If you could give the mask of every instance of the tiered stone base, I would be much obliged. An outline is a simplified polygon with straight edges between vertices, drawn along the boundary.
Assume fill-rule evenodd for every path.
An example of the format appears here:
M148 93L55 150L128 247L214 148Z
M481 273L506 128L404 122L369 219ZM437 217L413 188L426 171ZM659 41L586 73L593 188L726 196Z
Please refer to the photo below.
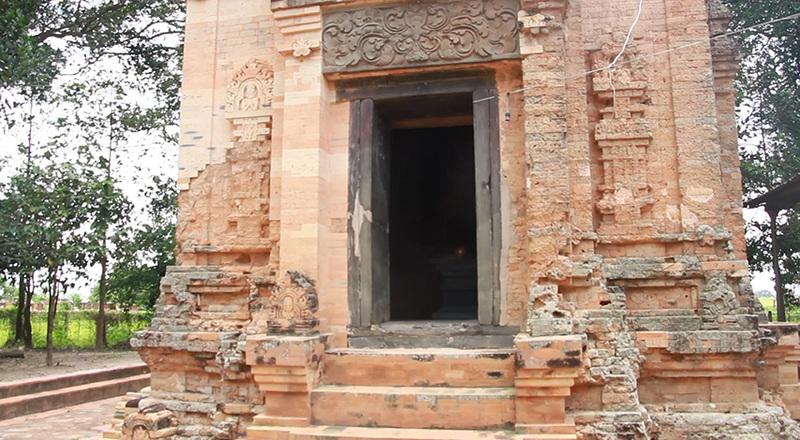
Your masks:
M574 424L565 415L565 401L577 375L581 342L580 337L519 338L514 349L461 349L439 348L413 349L324 349L326 338L317 336L298 337L263 336L247 338L247 359L260 389L266 393L265 414L256 417L246 435L251 440L372 439L480 439L573 440L577 438Z

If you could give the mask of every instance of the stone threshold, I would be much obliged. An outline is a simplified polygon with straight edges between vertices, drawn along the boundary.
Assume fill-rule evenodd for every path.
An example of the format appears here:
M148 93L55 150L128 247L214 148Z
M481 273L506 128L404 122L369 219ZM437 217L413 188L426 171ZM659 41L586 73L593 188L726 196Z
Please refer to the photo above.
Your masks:
M515 335L519 332L519 328L515 326L503 326L481 325L475 320L466 321L433 320L429 321L391 321L366 329L350 329L348 336L348 347L353 348L436 348L443 347L467 349L494 348L513 348Z

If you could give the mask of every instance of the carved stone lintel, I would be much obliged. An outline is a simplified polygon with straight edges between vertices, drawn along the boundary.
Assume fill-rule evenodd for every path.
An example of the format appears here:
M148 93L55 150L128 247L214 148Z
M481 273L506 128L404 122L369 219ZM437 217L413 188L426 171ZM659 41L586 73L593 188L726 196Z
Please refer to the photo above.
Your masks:
M519 8L518 0L486 0L466 1L461 0L432 3L401 3L379 7L372 5L354 9L332 11L324 15L322 32L323 68L324 73L365 71L392 68L436 65L469 62L479 62L518 57L519 51L517 15Z
M318 309L318 300L316 291L312 282L298 271L289 270L283 280L272 288L272 295L270 303L270 317L267 324L270 333L287 334L310 334L315 333L318 322L314 314Z

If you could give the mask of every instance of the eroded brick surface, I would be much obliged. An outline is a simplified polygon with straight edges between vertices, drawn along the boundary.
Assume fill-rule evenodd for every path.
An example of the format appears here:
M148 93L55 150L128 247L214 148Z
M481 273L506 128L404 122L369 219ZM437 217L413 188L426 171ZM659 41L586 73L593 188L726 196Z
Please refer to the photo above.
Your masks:
M800 418L799 345L796 326L759 329L757 307L749 283L744 243L733 82L739 59L733 41L707 38L727 25L728 14L719 0L647 0L630 42L625 39L639 3L632 0L564 1L521 0L516 17L508 13L509 2L487 3L457 32L448 17L467 13L463 2L441 0L407 14L432 21L407 23L376 2L189 0L181 119L179 264L165 276L153 323L132 341L152 370L152 391L115 426L159 425L175 439L470 438L649 439L716 438L780 439L800 437L793 418ZM418 95L460 75L484 78L497 92L497 146L489 156L498 170L491 207L501 235L494 259L498 267L497 326L519 330L494 357L477 349L434 348L414 352L426 337L416 333L403 350L376 347L347 352L348 336L378 333L397 343L378 326L349 328L359 300L348 293L348 271L361 260L347 260L360 238L348 230L354 220L373 222L372 212L350 211L349 149L359 131L351 129L351 100L369 97L358 92L400 85ZM480 26L497 26L518 21L512 45L472 54L469 38L481 38ZM329 32L369 33L362 45L337 49L330 41L358 40ZM363 18L358 30L343 31L325 18ZM429 339L467 345L464 331ZM501 21L481 21L481 15L497 9ZM386 37L396 26L406 29L406 38ZM436 66L423 62L430 50L450 51L435 54Z

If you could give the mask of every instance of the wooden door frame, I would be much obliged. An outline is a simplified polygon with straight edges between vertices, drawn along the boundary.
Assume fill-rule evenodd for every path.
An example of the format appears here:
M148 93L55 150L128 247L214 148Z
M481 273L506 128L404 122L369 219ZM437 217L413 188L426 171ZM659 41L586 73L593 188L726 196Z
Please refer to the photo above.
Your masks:
M383 125L375 109L375 100L409 96L471 92L473 97L473 117L475 160L476 219L478 260L478 324L499 326L501 303L500 278L501 230L499 148L499 125L497 99L482 99L498 95L484 77L452 81L426 82L423 87L414 83L398 84L392 87L363 87L339 92L336 97L351 101L349 160L348 207L348 304L351 328L367 329L374 325L379 325L387 320L389 304L388 298L389 278L383 272L388 265L388 242L385 251L375 238L380 237L382 225L375 223L375 208L381 209L375 196L388 188L385 176L379 176L375 154L382 154L373 145L375 127Z

